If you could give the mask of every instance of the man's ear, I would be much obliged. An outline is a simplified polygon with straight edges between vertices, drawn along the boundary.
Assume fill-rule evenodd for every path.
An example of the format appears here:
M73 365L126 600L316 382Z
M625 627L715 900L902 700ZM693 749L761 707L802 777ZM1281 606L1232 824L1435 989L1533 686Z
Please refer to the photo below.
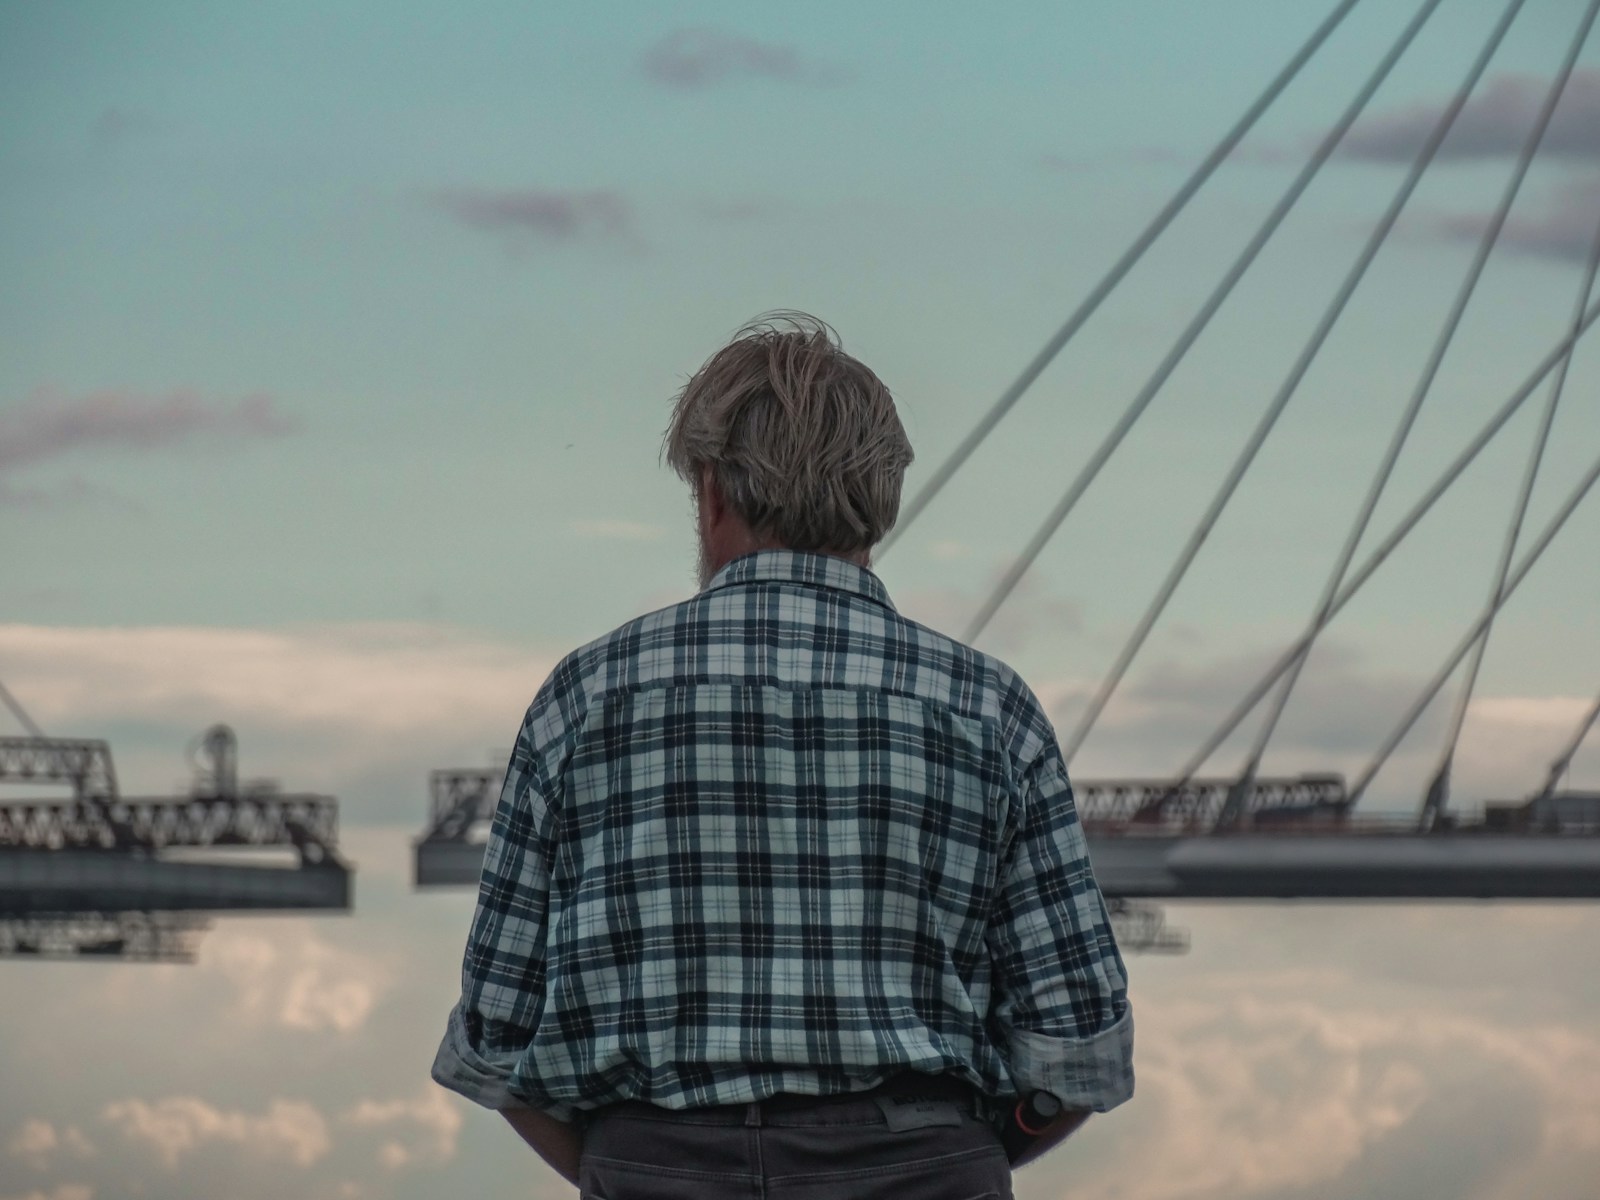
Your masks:
M715 479L711 465L704 465L701 469L699 492L701 510L710 528L721 524L726 512L726 501Z

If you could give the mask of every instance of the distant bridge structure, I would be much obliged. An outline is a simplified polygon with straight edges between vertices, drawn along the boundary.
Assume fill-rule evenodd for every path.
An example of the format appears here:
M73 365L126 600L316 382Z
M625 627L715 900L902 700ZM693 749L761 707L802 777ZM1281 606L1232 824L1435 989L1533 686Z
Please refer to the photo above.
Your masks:
M1421 833L1409 822L1355 816L1342 776L1318 775L1256 781L1247 815L1226 832L1217 828L1235 781L1194 779L1176 788L1171 780L1085 780L1073 786L1099 884L1111 907L1119 938L1129 950L1172 952L1187 948L1187 936L1165 926L1155 902L1166 900L1359 900L1600 899L1600 793L1558 793L1486 806L1480 817ZM504 770L463 768L431 773L429 826L414 845L417 888L475 886L480 876L487 828L498 802Z
M1600 317L1600 207L1597 203L1569 318L1550 330L1546 350L1388 532L1372 523L1495 250L1579 65L1600 12L1600 0L1545 12L1551 26L1572 17L1571 32L1542 93L1415 380L1400 380L1392 428L1302 630L1189 759L1161 778L1073 781L1099 882L1138 948L1181 949L1151 905L1163 900L1600 899L1600 792L1562 789L1574 756L1600 715L1598 697L1538 785L1522 798L1489 800L1470 813L1450 804L1454 758L1489 640L1501 612L1600 480L1597 457L1536 529L1526 520L1577 349ZM1333 773L1275 779L1261 774L1262 760L1320 636L1541 388L1544 397L1500 541L1487 566L1485 603L1352 783ZM1528 3L1504 0L1446 100L1424 123L1408 165L1284 376L1198 514L1195 525L1076 724L1061 741L1069 765L1095 727L1348 307ZM1173 377L1180 365L1440 8L1443 0L1420 0L1256 228L1033 532L963 631L964 641L977 640ZM1224 164L1304 67L1332 37L1360 0L1337 0L1329 13L907 504L882 550L890 550ZM436 771L428 827L415 846L418 887L471 883L477 878L483 828L497 799L500 771ZM1379 817L1356 811L1377 773L1453 679L1456 692L1439 758L1414 817ZM1238 769L1208 776L1205 765L1253 718L1258 721Z
M351 904L351 872L337 851L337 801L327 796L281 793L271 784L238 785L236 739L231 729L218 725L202 736L206 759L188 796L126 797L119 795L109 747L105 741L32 736L0 738L0 784L66 787L71 798L0 801L0 957L99 958L188 961L212 917L222 913L296 911L346 912ZM264 853L279 861L260 862Z
M429 812L427 828L414 844L414 883L420 888L477 884L481 868L487 824L491 821L505 775L505 769L459 768L432 771L429 780Z

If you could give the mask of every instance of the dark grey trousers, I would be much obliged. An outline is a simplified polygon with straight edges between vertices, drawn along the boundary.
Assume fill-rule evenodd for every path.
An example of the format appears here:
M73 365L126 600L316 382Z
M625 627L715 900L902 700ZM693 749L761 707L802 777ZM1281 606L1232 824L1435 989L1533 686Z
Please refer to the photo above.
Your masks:
M675 1112L634 1103L604 1111L590 1121L584 1140L579 1181L582 1200L970 1200L1012 1200L1010 1169L995 1132L965 1104L948 1100L898 1101L883 1097L838 1101L790 1111L764 1112L761 1107Z

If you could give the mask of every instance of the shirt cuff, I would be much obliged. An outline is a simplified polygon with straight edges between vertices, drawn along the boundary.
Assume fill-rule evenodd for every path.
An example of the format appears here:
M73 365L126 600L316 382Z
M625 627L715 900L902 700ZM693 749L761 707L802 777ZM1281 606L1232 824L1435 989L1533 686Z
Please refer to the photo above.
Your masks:
M1115 1023L1087 1038L1062 1038L1021 1030L1010 1031L1010 1063L1012 1078L1023 1094L1040 1089L1056 1097L1064 1107L1103 1113L1131 1098L1134 1088L1132 1060L1133 1032L1131 1005Z
M510 1090L510 1082L520 1054L505 1053L490 1056L480 1053L472 1043L458 1004L451 1012L446 1031L432 1064L431 1075L435 1082L486 1108L498 1111L536 1107ZM573 1114L569 1106L547 1106L539 1109L560 1120L571 1121Z

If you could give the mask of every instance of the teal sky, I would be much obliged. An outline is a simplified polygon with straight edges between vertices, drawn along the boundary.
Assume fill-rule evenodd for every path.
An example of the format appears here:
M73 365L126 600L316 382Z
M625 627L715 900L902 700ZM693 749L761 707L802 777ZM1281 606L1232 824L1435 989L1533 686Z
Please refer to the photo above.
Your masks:
M174 430L146 441L83 438L7 471L5 611L26 623L252 626L312 621L439 620L558 645L588 639L682 578L689 536L682 490L655 458L670 393L734 328L759 311L790 305L822 314L896 389L920 454L913 489L1033 352L1312 26L1310 12L1264 3L1219 10L1162 5L1011 7L1003 20L964 8L733 10L487 6L463 14L361 6L8 6L0 55L4 228L0 235L0 405L14 412L106 394L140 413L183 393L214 416L261 395L275 432ZM1358 10L1219 176L884 568L901 589L968 584L975 602L1146 375L1405 14L1392 5ZM1280 377L1397 176L1394 166L1333 164L1186 361L1036 574L1114 632L1129 591L1145 593L1163 564L1199 507L1164 495L1205 496ZM1173 616L1212 630L1224 649L1305 613L1469 248L1402 229L1312 373ZM1496 259L1438 388L1443 410L1405 497L1549 344L1572 303L1577 263L1512 253ZM1490 22L1487 7L1455 4L1438 16L1371 107L1379 116L1438 99ZM1557 6L1532 4L1490 72L1550 71L1568 34ZM1442 168L1414 202L1422 215L1486 209L1504 170L1492 160ZM1430 573L1457 536L1495 541L1508 495L1470 503L1409 560ZM1487 592L1488 560L1442 589L1463 621ZM714 72L699 82L652 77L649 56L674 51ZM548 207L542 218L470 221L463 211L508 198ZM1533 211L1578 168L1560 159L1534 172L1524 206ZM1274 594L1206 586L1208 562L1222 578L1269 570ZM1546 600L1583 625L1570 596L1593 593L1591 572L1550 588ZM1040 646L1054 669L1082 646ZM1589 443L1577 435L1565 476L1576 473ZM1590 675L1546 682L1581 692ZM1284 508L1308 526L1285 537ZM1400 584L1390 611L1421 593Z
M399 882L431 767L488 763L509 743L524 704L562 652L693 586L689 496L657 457L672 394L745 320L776 307L817 313L892 387L918 454L906 488L913 494L1333 5L1264 0L781 5L0 3L0 677L49 733L110 738L125 791L155 794L185 787L182 746L215 720L238 729L245 772L338 796L362 866L361 916L351 923L236 924L194 969L3 967L0 999L55 995L87 1021L164 1029L119 1068L119 1091L267 1121L284 1096L318 1107L331 1143L239 1195L426 1196L521 1160L480 1122L383 1166L377 1130L449 1128L410 1062L386 1062L378 1036L427 1042L442 1019L469 897L410 897ZM1281 912L1231 910L1198 918L1195 956L1150 970L1156 1099L1086 1144L1087 1196L1185 1200L1378 1194L1406 1138L1441 1152L1500 1114L1448 1107L1447 1062L1476 1061L1551 1116L1457 1189L1415 1195L1572 1197L1600 1168L1600 1084L1569 1096L1553 1063L1600 1071L1594 1009L1557 996L1530 1016L1493 980L1467 986L1430 938L1469 954L1474 916L1414 910L1386 934L1374 1008L1361 963L1365 915L1326 914L1327 959L1303 956ZM1528 0L1460 122L1081 757L1081 775L1173 770L1308 614L1584 5ZM1483 0L1447 0L979 645L1011 660L1070 729L1398 184L1419 124L1440 109L1499 12ZM1229 264L1416 5L1366 0L879 569L903 610L958 633ZM1329 632L1268 755L1269 771L1357 770L1482 604L1544 390ZM1374 523L1385 532L1570 322L1600 203L1600 35L1591 38ZM1498 622L1457 765L1463 804L1529 791L1600 685L1600 499L1589 497ZM149 1150L138 1112L63 1082L28 1108L0 1089L0 1200L105 1200L123 1169L146 1195L199 1194L227 1176L224 1133L195 1151ZM1211 1089L1250 1085L1305 1104L1357 1059L1363 1082L1323 1115L1349 1136L1319 1158L1309 1125L1249 1152L1259 1127L1206 1126L1253 1166L1209 1176L1176 1133ZM1600 359L1593 337L1578 347L1528 522L1536 531L1600 452ZM1494 915L1523 973L1558 975L1559 938L1593 935L1591 914L1536 909ZM1377 807L1413 806L1441 747L1437 705L1372 792ZM186 1023L214 1041L259 1036L263 1052L155 1079ZM307 1054L369 1073L366 1090L284 1076L265 1059ZM1278 1036L1316 1043L1315 1070L1283 1077L1258 1048ZM47 1005L0 1041L0 1078L51 1015ZM1248 978L1272 1001L1260 1014L1205 1006ZM1573 763L1572 786L1600 788L1594 736ZM26 1121L48 1122L57 1150L14 1150ZM1153 1162L1148 1188L1118 1182L1121 1155ZM1340 1003L1362 1013L1354 1051L1333 1033ZM1466 988L1432 1042L1422 1015ZM97 1150L74 1158L69 1126Z

